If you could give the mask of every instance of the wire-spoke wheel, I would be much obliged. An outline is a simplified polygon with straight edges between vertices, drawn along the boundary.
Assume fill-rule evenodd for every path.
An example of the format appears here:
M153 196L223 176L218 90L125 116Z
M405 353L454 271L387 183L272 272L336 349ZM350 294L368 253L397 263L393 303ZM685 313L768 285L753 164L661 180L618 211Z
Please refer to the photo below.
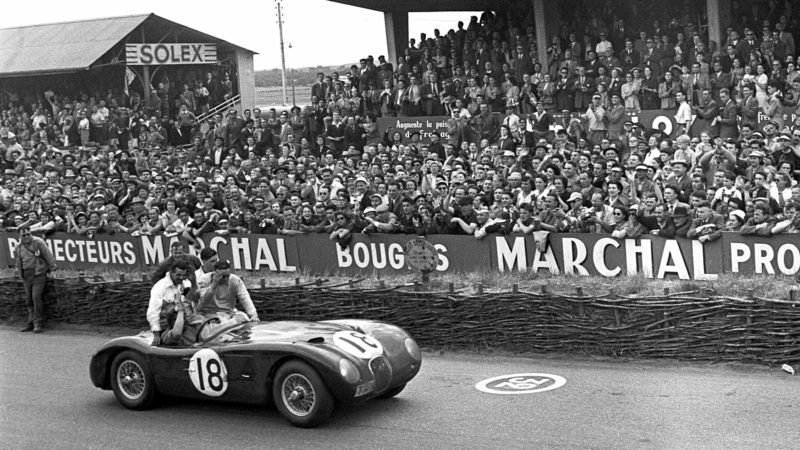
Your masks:
M282 365L277 371L273 386L273 394L276 406L283 416L295 426L304 427L314 427L329 417L333 408L334 401L326 385L316 371L306 363L298 360L292 360Z
M124 406L131 409L146 409L151 405L155 397L155 390L154 379L145 359L138 353L131 351L124 351L117 356L112 364L111 377L112 388L119 402Z

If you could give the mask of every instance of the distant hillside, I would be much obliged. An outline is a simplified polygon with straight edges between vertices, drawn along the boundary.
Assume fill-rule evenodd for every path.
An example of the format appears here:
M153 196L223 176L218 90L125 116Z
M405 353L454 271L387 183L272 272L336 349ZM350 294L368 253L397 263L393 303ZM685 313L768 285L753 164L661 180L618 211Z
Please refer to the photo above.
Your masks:
M313 84L316 80L316 74L321 71L327 75L335 71L341 74L349 73L350 64L344 64L339 66L327 66L307 67L294 69L294 78L296 86L307 85ZM270 70L261 70L255 72L255 85L258 87L268 87L281 86L282 84L280 68ZM286 77L287 85L291 85L292 74L290 69L287 68Z

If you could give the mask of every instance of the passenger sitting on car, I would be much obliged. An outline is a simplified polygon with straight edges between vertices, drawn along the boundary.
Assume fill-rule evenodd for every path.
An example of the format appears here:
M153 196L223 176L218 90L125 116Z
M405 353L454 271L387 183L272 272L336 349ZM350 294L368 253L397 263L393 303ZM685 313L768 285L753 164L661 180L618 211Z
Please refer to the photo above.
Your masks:
M177 308L177 314L172 327L162 333L161 342L164 345L192 345L198 342L202 342L213 336L220 331L231 326L241 324L249 321L248 316L241 312L236 312L228 318L221 319L217 317L205 320L201 315L193 313L190 302L181 302Z
M184 295L191 291L191 283L187 281L187 276L192 270L184 259L174 260L165 276L156 282L152 288L146 317L153 335L152 346L160 345L162 331L169 327L169 318L171 310L184 301Z
M198 284L208 286L200 290L197 312L206 319L217 317L221 320L228 319L236 312L237 301L248 315L249 321L259 322L258 314L243 280L238 276L231 274L229 261L225 260L214 263L214 271L203 276L204 279L198 281ZM210 283L207 283L206 277L211 277Z

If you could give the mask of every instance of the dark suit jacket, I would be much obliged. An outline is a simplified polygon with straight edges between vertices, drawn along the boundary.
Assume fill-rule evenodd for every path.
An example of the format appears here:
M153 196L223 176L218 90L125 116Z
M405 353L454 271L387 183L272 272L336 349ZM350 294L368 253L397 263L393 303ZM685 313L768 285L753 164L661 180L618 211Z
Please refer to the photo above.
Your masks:
M724 139L731 138L738 138L738 107L735 101L729 99L729 100L724 106L720 114L718 121L720 125L719 128L719 136Z

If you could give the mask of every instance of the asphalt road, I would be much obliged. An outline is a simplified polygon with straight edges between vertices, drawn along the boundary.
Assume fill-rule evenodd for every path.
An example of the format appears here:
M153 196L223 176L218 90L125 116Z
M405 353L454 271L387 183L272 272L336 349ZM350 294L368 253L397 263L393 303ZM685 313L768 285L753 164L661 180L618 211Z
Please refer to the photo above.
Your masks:
M778 368L737 365L690 364L672 361L627 362L587 360L576 357L494 357L482 355L426 354L422 371L396 399L370 402L354 408L337 410L329 422L311 431L290 427L274 409L195 401L172 401L141 413L121 408L110 391L95 389L88 378L88 364L94 349L110 337L102 334L69 330L49 330L39 336L0 326L0 448L313 448L423 448L427 449L600 448L797 448L800 435L800 377L789 376ZM478 391L474 385L485 378L515 373L544 373L564 376L566 385L549 391L522 395L496 395Z

